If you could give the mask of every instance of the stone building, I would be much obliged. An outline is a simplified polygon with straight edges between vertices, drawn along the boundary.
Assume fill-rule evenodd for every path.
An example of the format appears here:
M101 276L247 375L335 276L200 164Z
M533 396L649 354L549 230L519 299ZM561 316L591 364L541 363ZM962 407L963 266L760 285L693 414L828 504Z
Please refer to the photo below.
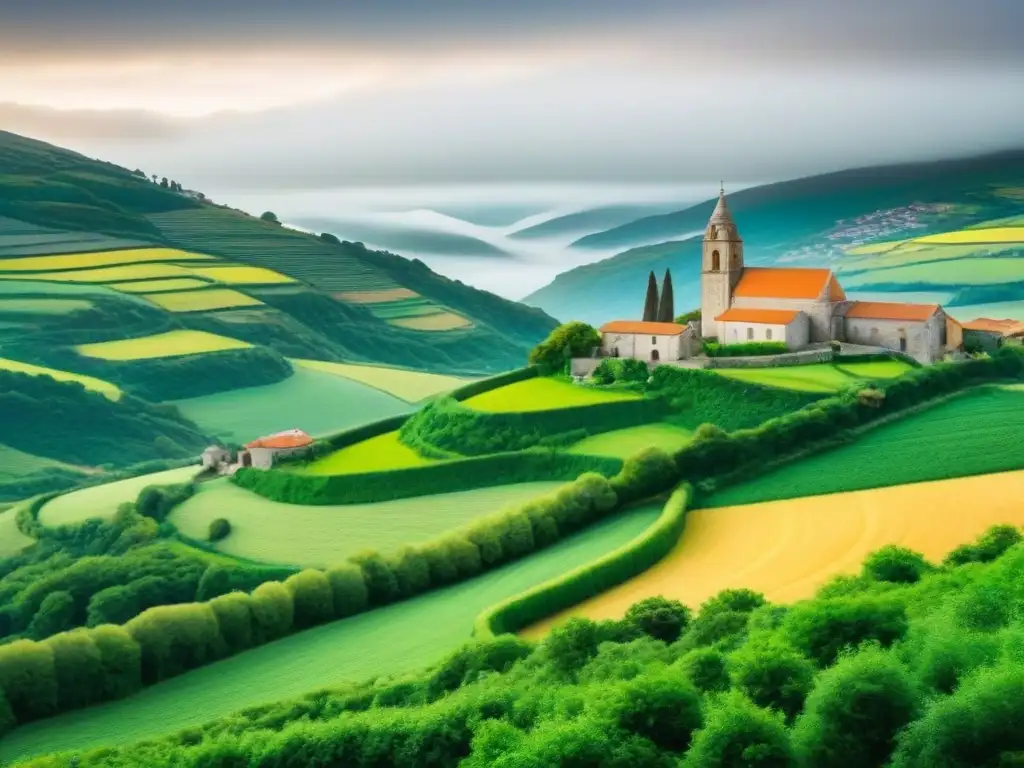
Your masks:
M298 429L292 429L260 438L247 444L244 451L239 452L238 461L239 466L267 469L271 468L276 460L283 456L294 454L308 450L314 441L308 434Z
M1007 319L978 318L963 324L964 340L968 347L992 353L1005 344L1010 343L1024 343L1024 322Z
M708 223L703 243L701 287L701 334L704 339L716 338L721 344L740 344L750 342L784 342L793 352L812 344L836 340L885 348L905 353L924 363L932 363L963 344L961 326L938 305L850 301L835 275L830 269L745 267L743 243L722 191Z
M620 320L604 324L600 329L602 339L600 356L630 358L653 362L680 360L691 356L694 352L695 332L690 326L675 323L661 322L629 321Z

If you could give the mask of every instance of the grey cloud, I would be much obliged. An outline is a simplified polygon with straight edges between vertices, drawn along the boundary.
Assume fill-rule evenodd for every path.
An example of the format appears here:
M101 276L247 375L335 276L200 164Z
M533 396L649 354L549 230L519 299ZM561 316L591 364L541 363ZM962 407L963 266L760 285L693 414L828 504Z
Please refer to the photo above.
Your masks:
M164 140L185 135L185 126L179 121L150 112L127 110L61 110L45 107L0 102L0 125L6 130L56 141L66 140L79 141Z

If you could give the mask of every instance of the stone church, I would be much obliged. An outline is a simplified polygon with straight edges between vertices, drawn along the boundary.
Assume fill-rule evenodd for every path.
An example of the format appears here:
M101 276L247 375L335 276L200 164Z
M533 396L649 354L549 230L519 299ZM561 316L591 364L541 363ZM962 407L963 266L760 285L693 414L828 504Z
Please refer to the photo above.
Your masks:
M738 344L750 342L784 342L792 352L820 342L837 341L890 349L905 353L926 364L942 359L946 352L962 347L962 328L937 304L914 304L849 300L831 269L745 267L743 242L728 206L723 189L706 228L703 246L701 284L701 335L705 340L714 338L723 344Z

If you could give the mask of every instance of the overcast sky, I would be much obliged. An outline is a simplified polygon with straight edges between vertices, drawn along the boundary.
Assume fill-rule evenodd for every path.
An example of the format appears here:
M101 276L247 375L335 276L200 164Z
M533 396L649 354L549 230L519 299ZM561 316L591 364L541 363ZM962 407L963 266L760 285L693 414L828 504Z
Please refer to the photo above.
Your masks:
M554 0L177 0L160 3L118 0L0 0L0 126L198 186L281 189L357 185L515 182L689 184L716 179L769 180L877 162L955 155L1024 145L1024 0Z

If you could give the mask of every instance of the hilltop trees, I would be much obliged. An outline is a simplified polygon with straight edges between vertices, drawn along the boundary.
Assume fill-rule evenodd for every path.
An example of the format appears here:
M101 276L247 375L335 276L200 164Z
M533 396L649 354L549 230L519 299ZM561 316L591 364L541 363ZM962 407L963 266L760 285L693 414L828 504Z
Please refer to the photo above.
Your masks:
M599 332L587 323L575 321L561 325L551 332L548 337L534 348L529 355L529 363L540 367L542 373L550 373L564 370L572 358L589 356L593 349L600 346L601 340Z
M643 322L652 322L658 320L659 306L659 298L657 282L654 272L650 271L646 296L644 305Z
M259 216L262 221L274 223L280 223L278 217L274 212L270 211L266 211Z

